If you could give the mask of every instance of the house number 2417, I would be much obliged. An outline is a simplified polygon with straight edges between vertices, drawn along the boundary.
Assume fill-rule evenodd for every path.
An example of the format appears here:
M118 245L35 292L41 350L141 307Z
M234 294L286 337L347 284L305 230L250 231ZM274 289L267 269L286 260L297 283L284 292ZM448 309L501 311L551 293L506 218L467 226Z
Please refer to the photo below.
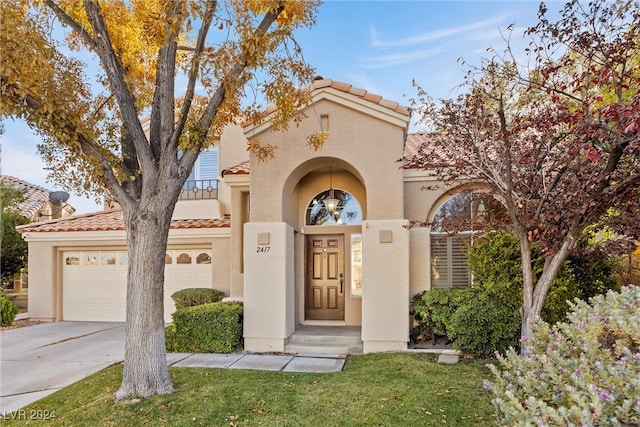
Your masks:
M256 252L259 253L266 253L270 252L270 246L258 246Z

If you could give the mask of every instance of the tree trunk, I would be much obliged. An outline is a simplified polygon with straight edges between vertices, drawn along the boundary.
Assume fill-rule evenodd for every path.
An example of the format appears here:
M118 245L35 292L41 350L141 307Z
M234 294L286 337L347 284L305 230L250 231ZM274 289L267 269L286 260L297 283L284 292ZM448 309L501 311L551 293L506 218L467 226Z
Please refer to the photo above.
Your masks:
M523 298L520 312L521 316L521 335L522 339L521 348L524 353L527 347L527 337L529 337L531 332L531 327L535 321L536 315L532 312L533 302L534 279L531 260L531 248L526 233L519 233L519 237L521 254L521 261L523 276Z
M154 204L140 202L133 212L128 212L123 208L128 241L129 262L126 307L126 337L123 381L116 395L116 401L137 396L146 397L156 394L171 394L174 390L169 376L166 358L164 323L164 304L163 306L165 258L172 209L168 209L160 203Z
M523 353L527 350L527 339L531 334L533 325L539 320L546 296L563 263L568 257L575 247L575 240L570 236L568 236L559 251L552 256L547 258L542 273L534 285L534 280L531 262L531 249L528 243L526 245L521 241L521 249L523 277L523 303L521 307L521 315L522 319L521 328L521 335L524 339L522 340L521 349Z
M523 290L529 288L531 292L528 299L523 297L523 304L521 308L522 321L521 332L523 339L521 345L521 349L523 353L527 350L527 338L531 336L533 326L540 318L541 311L543 307L546 296L557 274L559 267L552 271L551 266L546 264L540 277L534 287L525 285Z

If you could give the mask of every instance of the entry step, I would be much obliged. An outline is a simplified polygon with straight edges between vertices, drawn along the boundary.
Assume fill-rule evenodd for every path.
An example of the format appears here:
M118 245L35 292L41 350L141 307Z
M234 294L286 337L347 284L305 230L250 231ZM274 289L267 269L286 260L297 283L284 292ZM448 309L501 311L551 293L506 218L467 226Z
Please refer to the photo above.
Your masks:
M289 337L288 345L285 345L285 352L296 354L332 354L336 355L359 354L363 353L363 346L361 338L361 328L349 326L342 327L320 326L299 326L297 330Z

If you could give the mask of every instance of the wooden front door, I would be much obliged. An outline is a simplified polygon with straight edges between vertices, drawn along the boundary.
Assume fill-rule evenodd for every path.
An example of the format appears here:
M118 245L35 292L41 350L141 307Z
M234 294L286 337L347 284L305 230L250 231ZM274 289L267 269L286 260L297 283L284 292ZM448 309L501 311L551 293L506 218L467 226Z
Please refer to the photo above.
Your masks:
M309 235L307 239L307 262L306 305L306 320L344 320L345 289L344 270L344 235Z

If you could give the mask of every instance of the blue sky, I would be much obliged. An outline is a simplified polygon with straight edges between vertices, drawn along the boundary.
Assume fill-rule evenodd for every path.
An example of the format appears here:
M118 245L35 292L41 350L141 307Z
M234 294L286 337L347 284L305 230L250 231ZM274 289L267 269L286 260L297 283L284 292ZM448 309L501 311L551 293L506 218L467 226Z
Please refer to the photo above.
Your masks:
M448 98L456 95L455 88L462 80L464 69L457 59L462 58L472 64L479 64L489 46L501 51L506 46L502 34L511 23L515 25L511 41L516 52L523 52L527 44L522 33L527 27L536 23L539 2L527 1L347 1L328 0L320 7L316 26L311 29L298 32L297 39L302 48L305 59L315 67L318 75L351 84L408 106L417 93L411 84L414 79L435 98ZM5 132L2 136L1 174L14 176L51 190L62 190L46 178L47 174L36 150L39 139L25 124L8 119L4 121ZM94 201L72 193L69 202L77 209L76 213L85 213L102 209ZM547 1L550 10L557 11L565 3L558 1Z

